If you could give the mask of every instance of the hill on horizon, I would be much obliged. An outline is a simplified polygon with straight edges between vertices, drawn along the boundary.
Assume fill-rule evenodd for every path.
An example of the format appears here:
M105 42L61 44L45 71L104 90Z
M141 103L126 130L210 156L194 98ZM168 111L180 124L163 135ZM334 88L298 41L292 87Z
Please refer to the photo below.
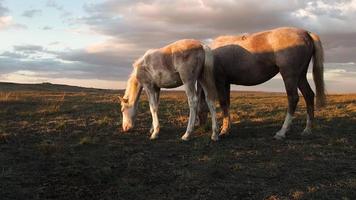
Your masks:
M0 92L26 91L31 91L54 92L121 92L119 93L124 92L124 89L111 89L93 88L77 86L68 85L64 84L54 84L49 82L37 83L20 83L4 82L0 82ZM243 90L233 90L232 88L231 92L236 93L234 92L245 93L259 93L280 94L284 94L285 92L260 91L252 91L254 90L249 91ZM167 92L184 92L184 90L176 89L178 88L172 89L166 89L162 88L162 91Z
M33 91L54 92L62 92L60 91L69 92L95 92L106 91L104 92L121 91L119 90L106 89L92 88L88 88L84 87L67 85L63 84L53 84L48 82L31 84L23 83L0 82L0 91L4 92L15 91Z

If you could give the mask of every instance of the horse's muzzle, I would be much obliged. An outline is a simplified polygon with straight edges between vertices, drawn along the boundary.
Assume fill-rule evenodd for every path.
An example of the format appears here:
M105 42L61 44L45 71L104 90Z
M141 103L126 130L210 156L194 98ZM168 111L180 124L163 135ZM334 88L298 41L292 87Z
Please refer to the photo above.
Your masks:
M122 128L123 128L123 132L127 132L131 130L133 127L132 125L123 125Z

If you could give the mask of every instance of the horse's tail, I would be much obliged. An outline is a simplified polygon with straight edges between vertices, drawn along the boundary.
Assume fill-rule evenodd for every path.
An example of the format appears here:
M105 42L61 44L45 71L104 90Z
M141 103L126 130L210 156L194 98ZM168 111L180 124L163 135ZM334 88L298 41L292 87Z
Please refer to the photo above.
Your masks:
M321 107L325 106L326 102L325 88L324 79L324 64L323 66L324 58L324 54L322 44L318 35L313 33L309 33L309 34L312 39L314 44L313 65L313 77L316 89L316 103L317 107Z
M208 46L204 45L203 44L203 48L205 53L205 58L203 70L201 78L201 84L206 87L206 90L208 99L215 101L215 100L217 97L217 92L215 84L214 69L214 58L213 54L211 50Z

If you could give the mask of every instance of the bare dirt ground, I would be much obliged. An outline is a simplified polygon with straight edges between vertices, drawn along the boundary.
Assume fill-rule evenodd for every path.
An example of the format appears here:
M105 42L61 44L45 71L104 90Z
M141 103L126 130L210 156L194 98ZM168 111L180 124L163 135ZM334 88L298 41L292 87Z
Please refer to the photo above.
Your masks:
M31 199L351 199L356 199L356 95L329 95L327 107L316 112L317 123L312 135L303 137L299 134L305 126L305 105L301 97L292 129L283 141L274 141L273 136L279 129L284 119L287 103L285 95L276 93L233 92L232 97L232 113L233 125L231 135L217 142L211 142L209 125L197 128L190 142L183 142L179 139L185 130L188 117L188 106L183 92L162 92L159 112L161 127L160 139L151 142L148 135L151 119L146 98L142 96L135 130L125 134L121 132L121 114L117 96L121 92L115 91L87 90L59 91L28 88L23 91L9 89L0 91L0 200Z

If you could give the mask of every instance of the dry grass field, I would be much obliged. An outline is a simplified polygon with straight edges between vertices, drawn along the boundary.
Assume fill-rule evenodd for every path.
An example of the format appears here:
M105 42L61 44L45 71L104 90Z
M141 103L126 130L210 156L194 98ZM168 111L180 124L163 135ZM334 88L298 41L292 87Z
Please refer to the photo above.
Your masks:
M36 86L0 85L0 200L50 199L216 199L356 199L356 95L328 95L328 107L316 111L317 122L313 134L308 136L299 136L305 125L305 105L301 97L292 129L283 141L274 141L273 136L284 120L287 103L284 93L234 92L232 96L232 116L233 122L232 133L218 142L211 142L209 126L198 127L190 142L182 142L180 138L186 127L188 116L188 106L183 92L162 92L159 113L161 125L160 139L151 142L148 135L151 119L146 96L142 96L135 130L125 134L121 132L121 116L118 98L119 91L85 89L44 84Z

